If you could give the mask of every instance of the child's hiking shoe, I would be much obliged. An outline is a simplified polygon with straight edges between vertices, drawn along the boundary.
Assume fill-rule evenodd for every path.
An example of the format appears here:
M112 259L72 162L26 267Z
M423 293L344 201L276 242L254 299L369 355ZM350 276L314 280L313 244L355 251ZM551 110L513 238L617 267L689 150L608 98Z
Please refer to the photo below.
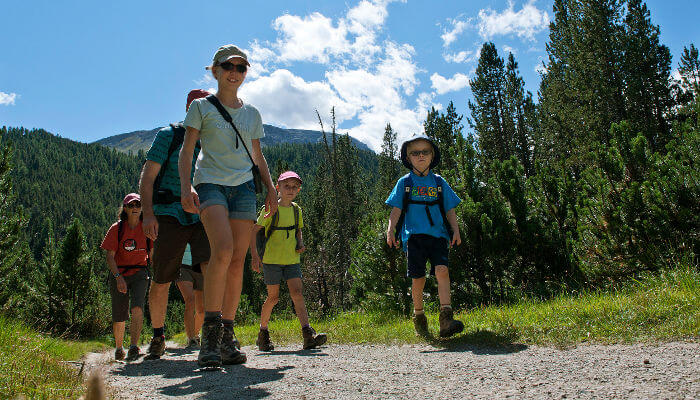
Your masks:
M200 338L198 337L194 337L196 338L191 338L188 340L188 344L186 345L185 349L190 350L196 350L200 348Z
M316 347L320 346L326 343L327 339L327 335L324 333L317 333L313 328L309 326L302 327L303 345L303 349L312 349Z
M198 366L206 368L220 368L222 363L221 351L222 325L220 318L219 320L205 321L202 326L201 348L198 357Z
M221 342L221 349L220 351L222 363L226 365L241 364L246 362L247 360L246 354L240 351L240 345L236 337L232 326L223 325L223 332Z
M260 351L271 351L275 348L270 338L269 330L265 329L266 330L260 329L256 343Z
M453 312L452 308L444 308L440 311L439 320L440 330L439 335L444 338L449 337L455 334L462 332L464 328L464 326L462 322L453 319Z
M128 361L133 361L139 358L140 354L140 350L138 346L136 345L131 345L129 348L126 359Z
M165 337L163 336L152 337L147 353L144 359L147 360L154 360L159 359L163 356L165 349Z
M125 357L125 353L122 347L115 349L115 354L114 356L115 360L123 360Z
M413 319L414 327L417 335L425 337L429 335L427 320L425 314L414 314Z

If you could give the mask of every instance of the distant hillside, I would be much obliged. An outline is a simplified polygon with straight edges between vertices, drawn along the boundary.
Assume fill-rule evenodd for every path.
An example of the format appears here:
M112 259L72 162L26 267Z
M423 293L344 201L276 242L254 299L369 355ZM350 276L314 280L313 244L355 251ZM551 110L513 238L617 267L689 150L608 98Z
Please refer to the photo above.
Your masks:
M125 133L112 136L94 142L127 153L130 151L135 154L140 150L148 151L156 134L161 128L150 129L152 130L142 130ZM291 129L286 129L277 127L270 125L264 125L265 137L261 140L262 146L272 146L287 143L313 143L322 142L323 138L322 132L313 130ZM371 150L365 143L353 138L352 140L355 146L361 150Z

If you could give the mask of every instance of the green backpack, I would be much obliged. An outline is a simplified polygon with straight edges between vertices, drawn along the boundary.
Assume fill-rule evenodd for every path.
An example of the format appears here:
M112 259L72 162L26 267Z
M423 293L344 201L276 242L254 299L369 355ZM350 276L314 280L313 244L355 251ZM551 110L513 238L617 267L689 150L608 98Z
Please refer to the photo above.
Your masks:
M299 246L298 238L296 234L299 229L299 222L300 208L296 203L292 202L294 214L294 225L282 227L278 226L279 218L279 210L273 215L271 225L265 229L260 229L256 235L256 248L261 259L263 258L267 242L274 231L281 230L286 231L287 238L289 238L290 231L293 231L297 242L296 247L298 250ZM261 211L264 209L264 205Z

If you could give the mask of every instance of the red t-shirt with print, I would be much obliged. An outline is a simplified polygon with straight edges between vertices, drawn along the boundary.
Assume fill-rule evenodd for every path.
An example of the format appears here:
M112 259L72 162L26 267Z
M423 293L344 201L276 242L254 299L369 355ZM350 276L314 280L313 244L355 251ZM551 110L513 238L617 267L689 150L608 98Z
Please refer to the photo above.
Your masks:
M125 220L122 225L121 241L118 241L118 229L119 222L114 223L109 229L100 247L109 251L115 251L115 259L117 266L131 266L135 265L146 266L148 257L147 250L147 239L143 231L142 224L140 220L137 226L132 229ZM119 268L119 272L125 276L129 276L137 273L140 269L127 269Z

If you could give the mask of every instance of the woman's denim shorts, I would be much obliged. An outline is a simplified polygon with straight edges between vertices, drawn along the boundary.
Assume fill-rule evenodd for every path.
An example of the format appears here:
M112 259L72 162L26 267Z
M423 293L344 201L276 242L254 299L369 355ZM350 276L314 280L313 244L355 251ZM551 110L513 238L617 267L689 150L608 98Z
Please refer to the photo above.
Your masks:
M204 183L198 184L195 188L198 194L200 203L200 212L211 205L221 205L227 208L229 219L252 220L257 220L256 199L255 188L253 179L238 186L227 186L209 183Z

